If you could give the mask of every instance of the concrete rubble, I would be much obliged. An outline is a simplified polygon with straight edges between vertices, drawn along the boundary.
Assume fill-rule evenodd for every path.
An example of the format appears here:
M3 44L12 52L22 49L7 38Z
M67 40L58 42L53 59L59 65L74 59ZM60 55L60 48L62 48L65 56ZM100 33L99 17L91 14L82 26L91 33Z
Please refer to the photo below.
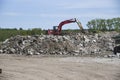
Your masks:
M33 55L41 55L39 54L46 55L88 55L86 54L93 55L104 55L106 53L112 53L113 49L115 45L115 43L112 37L118 35L118 33L116 32L103 32L105 33L88 34L76 33L78 34L72 35L63 35L65 36L57 35L44 35L26 36L19 36L19 35L5 40L5 41L0 44L0 53L3 54L10 54Z

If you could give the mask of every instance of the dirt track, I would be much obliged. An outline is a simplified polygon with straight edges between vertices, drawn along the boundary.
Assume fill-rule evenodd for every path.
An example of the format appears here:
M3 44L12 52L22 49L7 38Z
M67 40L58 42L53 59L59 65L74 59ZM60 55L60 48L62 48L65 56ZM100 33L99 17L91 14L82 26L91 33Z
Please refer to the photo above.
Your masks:
M8 55L0 55L0 68L2 68L3 72L4 73L0 74L0 80L119 80L120 78L119 69L120 71L120 59L114 59L98 58L80 57L28 57Z

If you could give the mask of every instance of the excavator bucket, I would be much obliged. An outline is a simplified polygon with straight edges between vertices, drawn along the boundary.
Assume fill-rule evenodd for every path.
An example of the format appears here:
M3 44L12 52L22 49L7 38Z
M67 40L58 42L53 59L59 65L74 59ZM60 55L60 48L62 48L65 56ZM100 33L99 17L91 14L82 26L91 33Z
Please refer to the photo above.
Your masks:
M83 29L82 25L80 21L76 19L76 22L80 29L83 31Z

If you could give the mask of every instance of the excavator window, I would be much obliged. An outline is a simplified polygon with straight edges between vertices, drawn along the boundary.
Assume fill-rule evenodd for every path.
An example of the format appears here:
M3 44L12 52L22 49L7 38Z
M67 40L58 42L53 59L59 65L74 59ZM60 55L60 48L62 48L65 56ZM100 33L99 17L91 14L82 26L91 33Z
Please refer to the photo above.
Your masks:
M53 30L56 31L57 31L58 26L53 26Z

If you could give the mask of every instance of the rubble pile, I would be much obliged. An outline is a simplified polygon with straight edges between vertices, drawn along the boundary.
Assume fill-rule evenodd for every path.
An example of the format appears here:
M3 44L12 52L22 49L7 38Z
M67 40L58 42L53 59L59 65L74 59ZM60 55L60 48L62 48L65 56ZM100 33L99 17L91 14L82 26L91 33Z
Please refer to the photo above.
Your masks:
M30 55L37 55L41 54L46 55L56 55L54 54L61 55L84 55L89 54L100 55L109 51L113 52L112 51L114 46L115 46L114 41L111 37L112 37L119 34L115 32L104 32L106 33L90 34L86 34L78 33L74 35L67 35L61 36L55 35L57 36L51 35L43 35L27 36L19 36L19 35L5 40L5 41L0 44L0 53L3 54L20 54L25 55L23 54Z

